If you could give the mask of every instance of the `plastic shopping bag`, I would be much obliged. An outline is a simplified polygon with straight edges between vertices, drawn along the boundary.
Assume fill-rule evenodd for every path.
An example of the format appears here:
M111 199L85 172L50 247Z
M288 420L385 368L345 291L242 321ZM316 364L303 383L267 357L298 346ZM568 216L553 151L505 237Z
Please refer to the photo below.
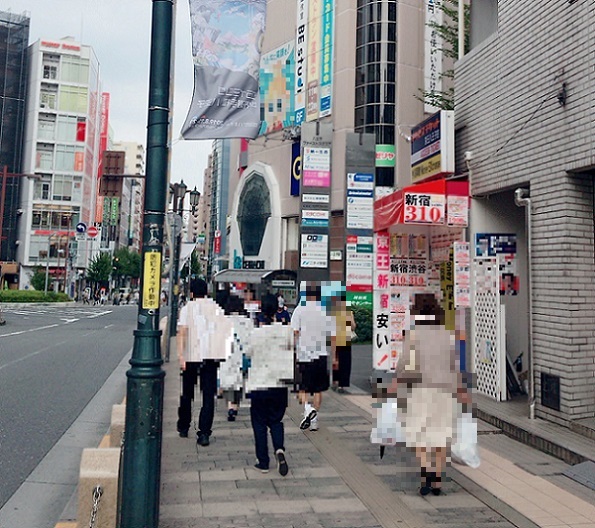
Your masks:
M477 441L477 424L471 413L465 412L459 415L457 423L457 434L456 441L451 448L451 457L453 461L476 469L480 464L480 460Z
M372 429L370 437L371 443L389 446L405 442L404 432L397 405L397 399L389 398L377 408L376 417L376 426Z

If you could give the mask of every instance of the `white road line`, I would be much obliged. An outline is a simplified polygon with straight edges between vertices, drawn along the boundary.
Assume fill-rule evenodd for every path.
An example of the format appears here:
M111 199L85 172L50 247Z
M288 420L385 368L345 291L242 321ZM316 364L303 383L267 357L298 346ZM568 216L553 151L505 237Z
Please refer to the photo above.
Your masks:
M22 331L14 332L7 334L0 335L0 338L13 336L31 332L52 328L59 326L59 324L52 324L54 325L49 325L41 327L31 329Z
M108 324L110 325L104 326L104 330L105 329L109 328L115 325L112 324Z

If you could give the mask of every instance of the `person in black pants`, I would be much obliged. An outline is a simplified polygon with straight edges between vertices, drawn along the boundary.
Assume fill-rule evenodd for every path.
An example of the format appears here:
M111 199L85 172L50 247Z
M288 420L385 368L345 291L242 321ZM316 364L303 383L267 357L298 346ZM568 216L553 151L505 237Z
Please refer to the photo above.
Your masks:
M186 342L188 334L188 303L180 311L178 331L178 353L180 362L182 382L182 389L178 411L177 431L181 437L188 437L191 420L192 408L197 380L200 376L200 388L202 395L202 405L199 417L199 429L197 433L197 443L202 446L208 446L210 442L209 438L212 433L212 426L214 417L215 399L217 387L217 376L218 362L214 360L207 360L201 361L197 358L190 356ZM190 286L192 299L203 298L207 296L207 285L205 281L200 279L192 279Z

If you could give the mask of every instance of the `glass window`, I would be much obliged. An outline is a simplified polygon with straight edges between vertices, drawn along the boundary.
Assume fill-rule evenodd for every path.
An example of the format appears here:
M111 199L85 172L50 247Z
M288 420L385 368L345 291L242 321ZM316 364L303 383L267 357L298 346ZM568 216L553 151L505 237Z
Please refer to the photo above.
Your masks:
M397 6L395 1L389 0L388 7L388 20L391 21L396 21L397 19Z
M34 200L46 200L50 199L51 175L41 175L42 180L36 180L34 187Z
M55 123L55 116L48 114L39 114L38 131L38 137L41 139L54 139Z
M240 199L240 205L238 210L237 219L239 225L242 248L244 256L258 256L261 247L264 234L268 220L271 215L270 192L263 177L259 175L254 175L243 189Z
M84 59L76 56L63 55L61 65L61 80L66 82L87 83L89 76L89 63L88 59Z
M395 103L395 84L391 83L386 83L385 88L385 102L391 103Z
M74 142L76 138L77 124L77 119L75 116L71 116L59 115L57 118L57 139L61 141L70 141Z
M390 41L387 45L387 61L391 62L395 62L396 60L396 43Z
M75 164L75 147L68 145L57 145L56 150L56 162L55 164L56 170L62 170L73 171Z
M52 170L53 168L54 159L53 146L40 144L37 148L36 161L36 169L48 170Z
M44 79L55 80L57 79L57 65L48 64L44 64L43 67L43 77Z
M52 198L53 200L70 201L72 200L72 185L73 177L68 175L54 175L53 182L53 191Z
M381 57L381 53L380 52L381 48L381 44L370 44L366 46L366 50L367 62L375 62L380 61Z
M40 107L42 108L54 110L56 109L57 94L55 91L47 90L42 89L40 93Z
M359 107L355 109L355 128L358 129L358 128L363 126L364 124L364 107Z
M369 105L365 108L366 114L365 120L366 124L376 124L380 122L380 109L379 105Z
M366 99L366 104L375 103L380 103L380 84L367 84Z
M87 109L87 87L79 87L66 85L62 85L60 89L59 104L59 110L70 112L86 113Z
M365 103L366 86L364 85L362 86L356 87L355 98L355 105L358 106L364 105Z
M378 63L374 63L372 64L368 64L367 67L367 82L378 82L381 80L380 77L380 64Z
M396 23L394 22L389 22L388 25L388 29L387 40L390 42L396 42L396 36L397 38L396 31Z

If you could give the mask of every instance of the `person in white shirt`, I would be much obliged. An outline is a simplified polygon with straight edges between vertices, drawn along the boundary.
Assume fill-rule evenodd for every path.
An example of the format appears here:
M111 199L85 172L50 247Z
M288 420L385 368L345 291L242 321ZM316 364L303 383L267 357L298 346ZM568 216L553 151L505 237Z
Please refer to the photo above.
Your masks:
M321 293L319 284L309 283L306 287L306 299L296 307L292 316L291 325L294 331L297 351L297 378L300 403L304 405L304 417L299 425L302 430L310 429L312 431L318 430L318 416L322 401L322 393L328 390L330 385L328 365L329 343L334 343L336 332L336 327L334 318L327 314L321 303Z

